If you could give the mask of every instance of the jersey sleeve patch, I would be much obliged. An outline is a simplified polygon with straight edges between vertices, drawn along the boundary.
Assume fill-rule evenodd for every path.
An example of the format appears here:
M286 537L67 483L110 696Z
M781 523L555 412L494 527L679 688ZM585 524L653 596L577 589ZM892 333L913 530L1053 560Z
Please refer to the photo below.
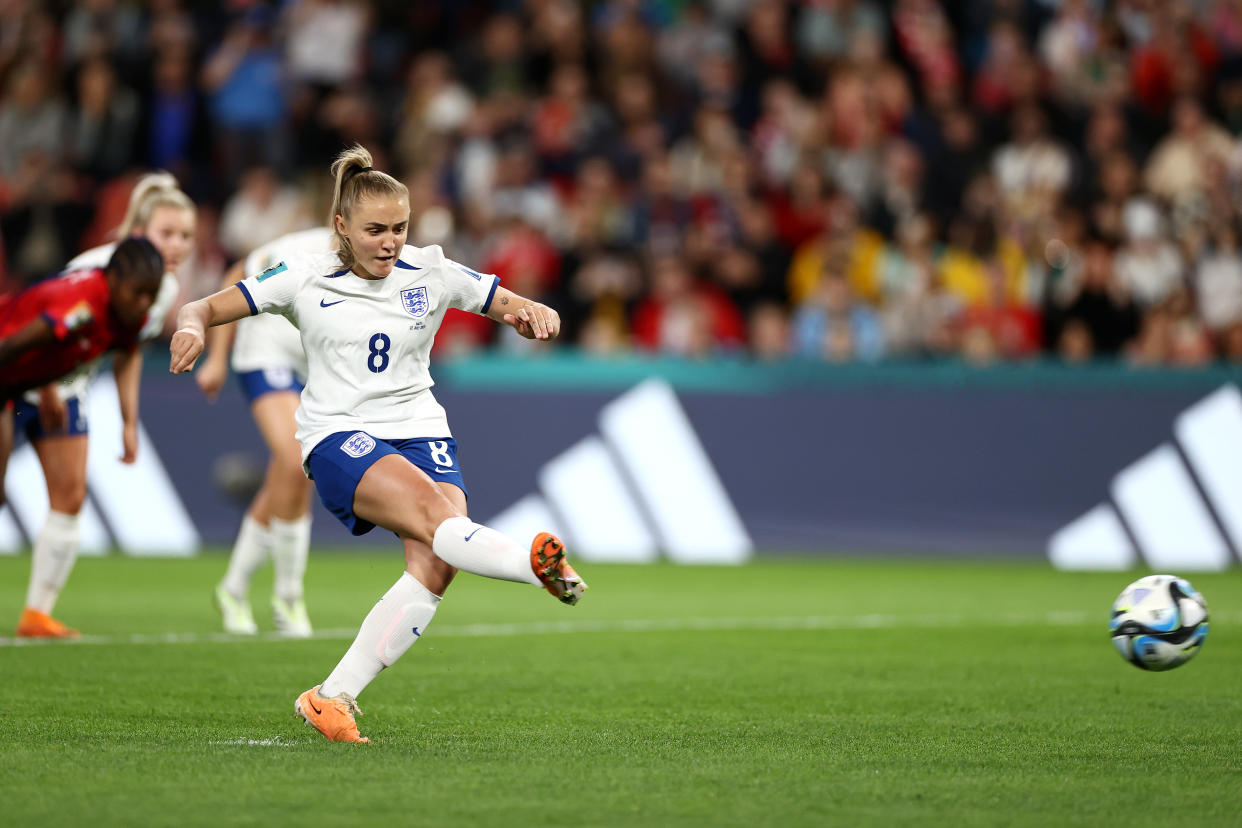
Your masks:
M288 270L288 265L283 261L270 266L261 272L256 278L256 282L262 282L271 277L279 274Z
M90 324L94 318L94 312L88 300L81 300L73 305L65 312L59 316L51 311L46 311L41 315L52 327L55 335L58 339L62 339L72 333Z
M91 306L86 300L82 300L73 306L64 316L64 327L70 332L75 331L91 322L93 318L93 312Z

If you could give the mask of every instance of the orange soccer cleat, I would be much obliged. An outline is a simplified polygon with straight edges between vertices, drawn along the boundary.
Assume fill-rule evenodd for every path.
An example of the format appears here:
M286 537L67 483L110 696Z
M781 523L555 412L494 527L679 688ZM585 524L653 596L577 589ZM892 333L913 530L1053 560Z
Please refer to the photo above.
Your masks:
M295 713L331 741L368 743L369 739L360 735L354 718L355 714L362 715L354 698L344 693L332 698L326 698L318 694L320 685L303 692L295 701Z
M537 535L532 542L531 551L531 563L534 573L547 591L564 603L572 605L577 603L587 588L586 584L566 560L564 545L558 538L550 533L545 532Z
M78 638L81 633L77 630L69 627L46 613L26 607L22 613L16 631L17 637L30 638L71 639Z

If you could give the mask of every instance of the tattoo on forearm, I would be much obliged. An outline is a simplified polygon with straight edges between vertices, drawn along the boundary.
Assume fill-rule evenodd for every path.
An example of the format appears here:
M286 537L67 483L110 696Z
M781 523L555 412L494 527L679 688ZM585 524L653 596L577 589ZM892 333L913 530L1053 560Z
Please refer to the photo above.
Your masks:
M507 297L502 297L501 302L502 305L506 305L510 303Z

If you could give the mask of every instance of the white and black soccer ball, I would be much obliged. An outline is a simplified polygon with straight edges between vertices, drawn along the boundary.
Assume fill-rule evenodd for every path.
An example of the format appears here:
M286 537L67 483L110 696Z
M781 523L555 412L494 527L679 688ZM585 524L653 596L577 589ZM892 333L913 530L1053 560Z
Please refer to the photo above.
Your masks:
M1208 613L1204 598L1184 579L1171 575L1148 575L1128 585L1113 604L1109 627L1112 642L1122 657L1139 668L1152 671L1170 670L1187 662L1201 649L1209 630Z

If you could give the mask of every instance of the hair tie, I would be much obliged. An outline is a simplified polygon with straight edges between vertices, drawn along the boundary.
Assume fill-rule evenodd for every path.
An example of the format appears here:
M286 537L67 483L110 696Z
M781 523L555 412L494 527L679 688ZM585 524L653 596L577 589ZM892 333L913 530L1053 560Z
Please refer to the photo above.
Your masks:
M358 173L367 172L373 171L373 167L369 166L365 166L357 170Z

